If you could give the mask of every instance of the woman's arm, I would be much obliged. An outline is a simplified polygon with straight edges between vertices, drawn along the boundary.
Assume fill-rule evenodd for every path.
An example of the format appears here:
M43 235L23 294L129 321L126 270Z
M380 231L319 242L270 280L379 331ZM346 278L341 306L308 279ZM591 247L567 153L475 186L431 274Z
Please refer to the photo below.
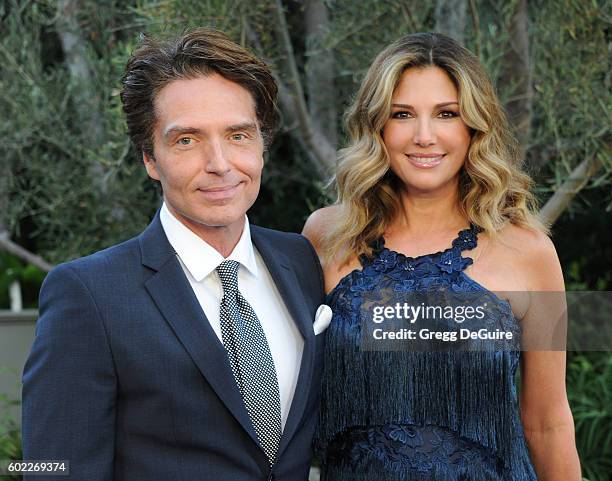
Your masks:
M565 352L541 351L524 352L522 375L521 404L521 416L527 442L533 463L540 481L555 481L560 480L581 481L580 465L575 444L575 436L573 419L565 391Z
M521 417L527 442L533 463L540 481L581 481L580 464L575 443L574 422L567 398L565 381L566 367L566 351L527 350L523 355L521 367L521 393L520 397ZM563 278L557 255L552 242L542 234L530 239L526 261L525 270L528 276L527 282L531 296L531 302L522 323L524 328L536 330L534 338L540 343L550 336L541 334L552 331L555 321L565 316L565 299ZM544 348L541 344L533 346L534 350Z

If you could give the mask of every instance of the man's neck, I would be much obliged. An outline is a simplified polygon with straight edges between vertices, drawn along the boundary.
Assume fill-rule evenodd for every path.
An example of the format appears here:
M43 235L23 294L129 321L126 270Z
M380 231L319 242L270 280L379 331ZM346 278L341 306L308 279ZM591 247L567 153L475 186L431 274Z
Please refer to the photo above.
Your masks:
M238 228L236 225L215 227L203 226L199 224L195 225L200 228L194 229L188 225L186 226L203 240L220 253L225 259L233 252L241 237L244 227L244 218Z
M170 213L181 223L226 258L231 254L241 238L245 223L244 215L240 220L224 226L208 226L197 222L176 212L170 205L166 204Z

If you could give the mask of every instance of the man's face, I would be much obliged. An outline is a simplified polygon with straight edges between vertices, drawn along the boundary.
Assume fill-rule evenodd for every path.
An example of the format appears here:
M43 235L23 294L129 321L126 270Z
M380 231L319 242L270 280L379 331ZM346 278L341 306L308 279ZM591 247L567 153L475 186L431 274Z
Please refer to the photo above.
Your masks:
M245 214L255 201L258 195L263 164L263 141L256 114L254 99L245 88L216 74L196 78L172 81L157 94L155 104L157 122L154 129L154 159L144 153L143 158L149 176L161 182L167 207L178 219L199 235L220 227L230 227L241 231Z

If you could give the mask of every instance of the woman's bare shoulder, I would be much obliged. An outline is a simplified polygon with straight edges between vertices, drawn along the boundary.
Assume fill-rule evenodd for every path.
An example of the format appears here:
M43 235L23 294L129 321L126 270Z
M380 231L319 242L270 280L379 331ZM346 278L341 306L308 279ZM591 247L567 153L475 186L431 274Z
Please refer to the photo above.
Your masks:
M545 232L509 224L499 232L499 239L497 244L507 251L507 255L511 255L518 264L517 266L526 274L529 290L538 290L563 289L563 279L560 265L556 250L550 237Z
M307 220L303 230L302 234L308 238L315 248L321 260L325 276L325 280L326 292L330 292L338 283L343 277L353 270L359 268L360 264L356 256L352 256L348 259L341 260L342 255L337 255L332 258L324 258L322 240L324 234L334 223L338 222L338 217L340 214L340 206L336 205L332 205L317 210L312 213Z
M553 253L556 257L556 250L549 236L545 233L541 231L515 225L509 223L498 233L499 241L504 247L520 252L526 258L531 258L543 255L551 256Z
M309 239L317 251L319 251L321 247L321 242L323 234L328 230L330 226L335 220L340 209L338 205L332 205L315 210L307 219L302 231L302 234Z

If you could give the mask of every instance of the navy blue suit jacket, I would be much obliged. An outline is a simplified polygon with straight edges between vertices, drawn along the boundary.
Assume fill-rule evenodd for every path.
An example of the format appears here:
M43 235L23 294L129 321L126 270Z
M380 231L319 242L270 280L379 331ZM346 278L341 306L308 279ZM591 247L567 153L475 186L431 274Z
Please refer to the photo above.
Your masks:
M23 376L23 437L24 459L69 459L72 479L83 481L243 481L251 480L306 481L311 455L311 442L317 416L324 336L314 336L313 320L324 295L321 269L311 245L304 237L251 226L251 236L305 341L296 390L282 437L277 460L272 470L259 444L231 370L226 352L205 316L156 215L149 227L138 237L99 253L58 266L46 278L41 293L36 337ZM34 476L33 481L61 479L55 476Z

